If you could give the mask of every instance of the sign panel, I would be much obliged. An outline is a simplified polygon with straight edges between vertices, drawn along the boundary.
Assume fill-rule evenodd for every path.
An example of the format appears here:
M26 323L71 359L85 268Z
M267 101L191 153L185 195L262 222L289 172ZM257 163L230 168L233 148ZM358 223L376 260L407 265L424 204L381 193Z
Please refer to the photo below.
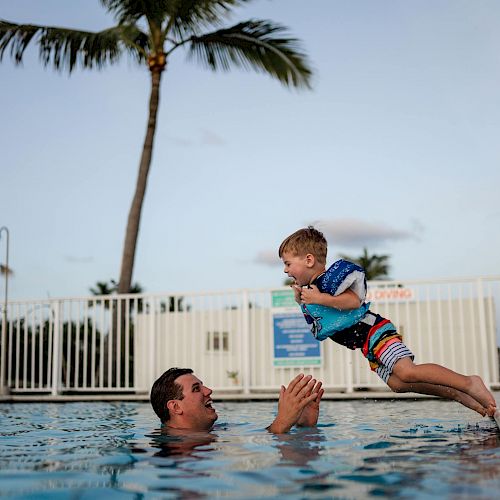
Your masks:
M368 289L366 300L368 302L375 302L380 301L393 302L413 300L415 299L414 289L399 287L383 288L378 288L374 287Z
M272 309L274 366L309 366L313 365L317 366L321 364L321 360L320 343L314 339L311 333L310 328L299 309L297 304L294 299L293 291L283 290L272 292Z
M295 300L293 291L289 290L280 290L272 292L272 309L281 308L289 308L297 311L299 307Z

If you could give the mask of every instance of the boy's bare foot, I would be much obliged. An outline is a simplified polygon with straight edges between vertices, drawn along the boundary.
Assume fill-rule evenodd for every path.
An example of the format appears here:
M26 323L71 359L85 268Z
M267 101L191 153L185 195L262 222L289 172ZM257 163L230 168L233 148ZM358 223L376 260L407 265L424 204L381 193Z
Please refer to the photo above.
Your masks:
M475 375L473 375L468 377L470 382L469 390L466 392L471 396L485 408L488 415L492 416L496 408L496 402L493 396L484 384L484 383L480 377Z
M477 401L471 396L467 394L457 390L450 389L450 394L451 398L465 406L477 412L484 417L484 416L489 415L488 409L484 407Z
M495 414L497 410L497 407L495 406L489 406L486 410L486 414L491 417L493 417Z

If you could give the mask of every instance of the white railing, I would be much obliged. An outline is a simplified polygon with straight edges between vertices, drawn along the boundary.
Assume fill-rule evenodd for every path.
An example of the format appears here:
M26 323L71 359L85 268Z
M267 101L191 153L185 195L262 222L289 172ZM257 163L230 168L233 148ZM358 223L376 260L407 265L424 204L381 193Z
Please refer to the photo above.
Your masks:
M53 395L77 393L147 393L153 380L171 366L191 367L215 390L249 395L256 392L275 391L303 369L321 379L328 390L346 391L379 389L385 387L368 368L366 361L359 352L352 352L328 340L321 343L320 363L312 366L301 365L300 358L289 365L276 366L274 362L274 345L272 289L261 289L168 295L152 294L89 297L9 302L1 327L0 389L14 393L45 393ZM372 282L369 287L373 311L391 319L403 334L405 341L416 355L416 362L436 362L462 373L478 373L491 386L500 387L498 361L500 276L457 280L390 282Z

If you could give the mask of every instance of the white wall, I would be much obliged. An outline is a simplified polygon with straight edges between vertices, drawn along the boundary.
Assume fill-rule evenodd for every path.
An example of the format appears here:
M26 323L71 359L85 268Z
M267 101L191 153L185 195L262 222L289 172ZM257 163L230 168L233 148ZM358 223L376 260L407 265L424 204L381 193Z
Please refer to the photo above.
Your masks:
M367 362L359 350L354 352L327 340L321 343L322 364L318 367L273 367L273 346L272 311L270 307L252 307L246 311L242 308L229 310L225 308L156 314L153 335L150 314L138 314L135 340L136 358L135 374L136 387L149 388L153 380L171 366L192 367L206 384L217 390L240 390L247 389L260 392L268 390L275 392L281 384L286 384L294 374L305 371L323 380L326 389L343 391L351 389L383 388L384 384L370 370ZM488 383L498 384L499 379L495 335L495 318L493 297L483 299L465 298L417 300L389 303L372 303L372 310L390 319L404 336L404 340L415 355L417 363L436 362L461 373L481 375ZM215 332L227 332L228 350L214 351L208 348L207 341ZM239 371L237 383L227 375L227 371ZM150 346L154 351L154 361L149 354ZM269 299L260 301L269 305Z

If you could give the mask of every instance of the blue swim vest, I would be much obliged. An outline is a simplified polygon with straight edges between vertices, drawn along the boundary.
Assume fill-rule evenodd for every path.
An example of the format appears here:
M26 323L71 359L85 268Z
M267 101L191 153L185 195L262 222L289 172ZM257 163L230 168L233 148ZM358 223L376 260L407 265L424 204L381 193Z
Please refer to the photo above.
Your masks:
M301 309L307 322L311 327L311 331L317 340L322 341L340 331L353 326L363 318L368 310L370 304L364 302L367 291L366 278L363 268L351 262L341 259L331 264L333 265L313 282L321 292L336 296L349 289L356 293L363 303L359 308L351 310L342 310L315 304L301 304Z

